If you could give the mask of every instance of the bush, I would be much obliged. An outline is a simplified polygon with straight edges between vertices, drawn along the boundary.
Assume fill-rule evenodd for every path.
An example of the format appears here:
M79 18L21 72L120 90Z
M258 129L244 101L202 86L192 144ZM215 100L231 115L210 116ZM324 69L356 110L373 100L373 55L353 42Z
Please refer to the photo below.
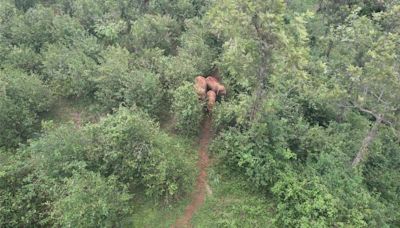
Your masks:
M102 52L102 56L103 60L99 68L99 74L94 80L96 84L96 91L95 93L96 99L102 103L106 109L116 108L120 103L124 101L124 95L123 78L129 77L129 66L130 56L129 52L125 49L118 47L110 47Z
M186 82L175 91L173 95L174 100L173 102L173 106L172 110L176 119L176 128L180 133L192 136L198 133L200 128L200 124L202 119L204 106L205 104L199 100L195 91L192 84Z
M0 227L17 227L40 226L45 226L49 224L48 218L50 209L50 205L56 195L57 190L57 186L55 182L44 175L35 167L35 161L28 156L21 153L16 154L13 152L5 152L0 150Z
M172 54L177 44L179 32L179 25L174 19L169 16L164 16L156 15L146 14L137 20L132 24L132 42L138 50L145 48L159 48L164 50L168 54Z
M29 46L38 53L46 43L51 43L55 41L55 38L53 32L50 28L52 28L52 22L55 16L54 12L51 8L45 7L41 5L38 5L32 8L31 8L24 14L17 17L13 18L12 23L10 27L11 39L12 44L17 46L24 45Z
M126 49L118 47L109 47L103 54L104 61L99 68L100 75L95 80L97 86L96 97L107 109L115 108L122 103L130 107L135 105L148 112L151 116L155 117L159 115L161 111L163 92L158 75L148 70L142 69L144 70L132 69L130 66L130 62L132 62L132 58Z
M211 34L211 29L207 25L197 18L185 20L185 25L186 29L180 38L181 44L178 50L178 59L183 62L187 62L195 68L198 72L209 73L212 69L218 55L219 48L214 42L217 38ZM183 69L183 66L181 66L176 70Z
M154 198L161 198L168 200L187 191L191 186L194 174L194 168L185 154L186 152L181 144L160 131L158 125L151 120L144 112L137 109L131 111L125 108L121 108L118 112L113 115L106 118L96 125L88 126L86 134L90 135L91 143L88 151L89 169L100 171L104 176L115 175L121 182L128 183L133 187L144 187L146 193Z
M135 70L123 80L124 89L123 91L126 103L130 106L136 105L144 110L153 117L160 117L167 106L165 106L164 102L169 102L164 98L165 94L161 85L158 75L155 74L147 70Z
M54 92L63 97L70 97L72 96L79 97L87 95L94 91L94 86L91 80L94 76L96 68L96 62L90 57L85 54L83 50L58 44L52 44L54 45L49 45L44 53L43 68L43 80L47 82L52 88Z
M218 139L212 145L212 150L219 154L223 160L233 167L237 167L242 170L250 181L258 187L272 187L278 179L278 174L291 165L296 158L296 154L290 149L286 140L288 128L285 124L285 120L280 119L271 112L262 116L260 120L254 123L247 129L241 130L234 128L224 131Z
M233 100L225 101L220 102L213 110L213 124L215 129L220 130L228 128L226 127L231 127L240 126L244 124L246 120L248 108L248 104L250 103L250 97L245 95L239 95L238 101Z
M277 207L277 213L276 224L280 227L330 227L334 225L333 221L338 211L336 204L337 200L333 196L317 177L306 178L301 178L295 173L290 171L281 175L280 180L276 183L272 189L278 204Z
M146 187L146 194L154 199L163 199L165 203L170 203L174 199L192 190L192 185L194 182L195 171L194 162L191 158L195 158L188 153L193 149L184 145L175 139L169 137L163 133L158 135L155 142L155 146L151 155L147 160L146 164L143 167L143 183Z
M89 141L82 131L75 128L72 124L68 125L63 125L56 128L50 123L46 123L44 132L40 138L31 141L29 147L25 148L25 152L29 153L35 161L37 168L41 170L45 175L60 181L64 178L71 177L74 172L85 169L87 161L86 160L86 148Z
M400 211L394 208L400 208L400 182L398 181L400 178L400 155L396 147L396 143L398 146L398 139L395 133L389 129L382 129L380 134L379 141L375 142L373 153L371 153L363 173L369 191L378 193L382 202L387 205L389 213L389 218L393 226L400 226Z
M51 94L47 87L43 85L41 81L34 75L27 75L21 71L9 70L0 71L0 130L0 146L12 147L16 147L19 143L24 142L27 138L31 137L38 127L37 125L39 120L38 115L48 109L51 103Z
M10 49L10 51L6 57L5 61L2 61L2 64L7 67L19 68L23 70L28 73L32 72L36 73L40 71L41 66L42 56L34 51L33 49L28 46L20 45L19 47L15 46L14 47Z
M122 186L117 182L115 177L104 178L98 174L90 172L80 174L76 173L70 178L65 181L64 189L62 194L57 201L54 202L53 209L51 213L51 217L56 226L69 227L112 227L121 226L125 223L123 218L127 218L131 212L131 205L130 201L131 197L127 192L126 188Z

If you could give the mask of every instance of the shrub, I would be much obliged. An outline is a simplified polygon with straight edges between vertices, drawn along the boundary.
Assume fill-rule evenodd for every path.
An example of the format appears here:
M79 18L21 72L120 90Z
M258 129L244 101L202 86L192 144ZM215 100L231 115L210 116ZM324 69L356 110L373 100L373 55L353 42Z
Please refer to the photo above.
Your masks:
M49 215L50 205L56 195L57 185L53 180L48 178L36 169L34 160L30 159L30 157L21 153L5 152L0 150L0 227L13 227L44 226L49 225L48 217Z
M132 58L126 49L119 47L109 47L103 54L104 61L102 63L99 68L99 76L95 80L97 86L96 97L107 109L116 108L121 102L128 106L137 106L148 112L151 116L156 117L161 111L163 92L158 75L146 69L140 70L131 68L130 65Z
M21 71L9 70L0 71L0 130L0 146L15 147L20 143L24 142L28 138L32 136L38 126L37 126L39 119L38 114L47 110L51 103L51 94L47 87L43 85L41 81L34 75L27 75Z
M124 88L122 82L123 78L129 77L129 63L130 57L129 52L125 49L118 47L110 47L102 52L103 61L99 67L99 72L98 76L94 79L96 86L96 91L95 95L97 100L101 102L103 106L107 109L118 107L119 104L124 101L124 94L123 92Z
M25 148L25 152L29 153L35 161L37 168L41 170L45 175L60 181L64 178L72 177L73 172L83 170L86 166L86 152L85 150L88 143L88 139L83 133L83 132L75 128L72 124L68 125L63 125L56 128L50 123L46 123L44 132L40 138L31 141L29 147Z
M135 70L129 75L123 79L124 90L123 91L126 103L131 106L136 105L144 110L153 117L159 117L165 109L163 109L167 107L162 103L167 102L164 98L164 92L159 79L159 76L147 70Z
M248 105L250 102L249 96L243 95L239 95L238 101L231 100L227 101L222 101L214 108L213 113L213 124L216 129L220 130L224 129L228 127L240 126L244 124L246 120L247 111L248 109Z
M296 157L296 154L290 149L286 139L288 129L285 124L285 120L282 120L272 113L265 114L258 122L254 123L247 129L241 129L232 128L223 132L219 138L212 144L212 150L221 156L223 160L233 167L237 167L258 187L271 187L278 179L278 174L290 166Z
M173 103L173 112L176 119L176 126L177 130L183 134L194 135L198 133L203 114L203 109L204 105L203 102L199 101L196 92L195 92L192 84L186 82L175 91L173 95L174 100Z
M137 49L148 48L153 48L157 47L166 51L167 54L172 54L173 50L177 45L177 38L179 34L179 25L174 19L169 16L164 16L156 15L146 14L140 18L133 23L132 28L132 42Z
M94 76L96 68L96 62L84 53L83 50L58 44L47 45L46 51L42 54L44 55L43 66L43 80L47 82L58 95L66 97L74 96L77 97L88 95L95 89L91 80Z
M146 187L146 194L155 199L162 199L167 203L179 196L192 190L192 184L194 181L195 170L194 166L194 162L189 158L193 157L187 153L193 150L189 147L187 147L175 139L171 138L162 132L157 137L154 148L146 163L143 167L143 183Z
M53 209L51 213L51 217L56 226L69 227L109 227L122 226L125 218L131 213L131 205L130 201L131 197L127 192L126 188L122 186L117 182L116 178L112 176L105 178L96 173L88 172L79 174L77 173L65 181L64 189L62 194L57 201L54 202Z
M167 200L187 191L192 182L194 174L194 170L181 144L160 131L158 125L151 120L144 112L137 109L131 111L125 108L121 108L118 112L95 125L90 126L86 129L87 133L90 137L91 141L87 156L89 161L89 169L100 171L104 176L115 175L121 182L128 183L134 187L144 187L147 194L157 198L163 198Z
M293 172L289 171L281 175L280 179L274 186L272 190L277 200L277 213L276 224L280 227L329 227L333 226L333 221L338 211L336 204L337 200L333 196L317 177L308 178L308 177L301 178Z

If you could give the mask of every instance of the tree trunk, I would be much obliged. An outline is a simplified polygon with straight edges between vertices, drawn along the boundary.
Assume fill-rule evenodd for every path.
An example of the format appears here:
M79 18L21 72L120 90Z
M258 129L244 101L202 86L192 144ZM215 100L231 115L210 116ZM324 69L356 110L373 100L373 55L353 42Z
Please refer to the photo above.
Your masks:
M374 124L370 130L369 131L367 135L364 139L360 148L357 154L352 163L352 167L356 167L362 160L364 160L368 153L368 148L371 143L374 139L376 135L379 125L382 123L383 119L384 118L380 115L378 115L376 120Z
M261 56L257 79L259 84L258 88L255 91L255 99L249 110L248 116L251 122L253 122L259 109L261 108L264 95L265 95L268 78L268 71L270 56L271 56L270 49L272 49L272 44L269 44L268 39L261 31L258 22L258 15L254 15L253 22L256 33L260 43L260 54Z

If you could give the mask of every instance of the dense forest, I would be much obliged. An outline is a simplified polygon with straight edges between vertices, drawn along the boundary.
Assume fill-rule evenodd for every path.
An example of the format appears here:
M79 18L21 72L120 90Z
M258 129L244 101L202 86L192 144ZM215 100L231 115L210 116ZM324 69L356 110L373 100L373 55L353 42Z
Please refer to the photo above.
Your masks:
M396 0L75 0L0 0L0 227L170 227L182 215L196 185L198 140L205 118L212 118L212 134L208 151L211 163L208 169L207 197L190 222L193 227L400 227L400 1ZM226 96L220 97L211 114L205 111L205 102L198 99L193 84L197 75L215 75L226 86Z

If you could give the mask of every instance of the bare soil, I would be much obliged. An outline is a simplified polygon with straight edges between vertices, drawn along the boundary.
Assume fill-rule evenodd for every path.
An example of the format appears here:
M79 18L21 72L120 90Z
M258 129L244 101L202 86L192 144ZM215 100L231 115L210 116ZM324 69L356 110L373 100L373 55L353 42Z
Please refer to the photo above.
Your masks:
M177 219L176 223L172 227L178 228L185 227L191 227L191 220L194 214L203 204L205 200L206 196L210 191L209 187L207 183L207 168L209 165L209 159L207 151L210 139L212 134L211 129L211 116L208 114L202 124L202 128L200 138L200 147L198 152L199 158L197 165L199 170L199 173L196 181L196 185L191 197L191 202L186 208L182 217Z

